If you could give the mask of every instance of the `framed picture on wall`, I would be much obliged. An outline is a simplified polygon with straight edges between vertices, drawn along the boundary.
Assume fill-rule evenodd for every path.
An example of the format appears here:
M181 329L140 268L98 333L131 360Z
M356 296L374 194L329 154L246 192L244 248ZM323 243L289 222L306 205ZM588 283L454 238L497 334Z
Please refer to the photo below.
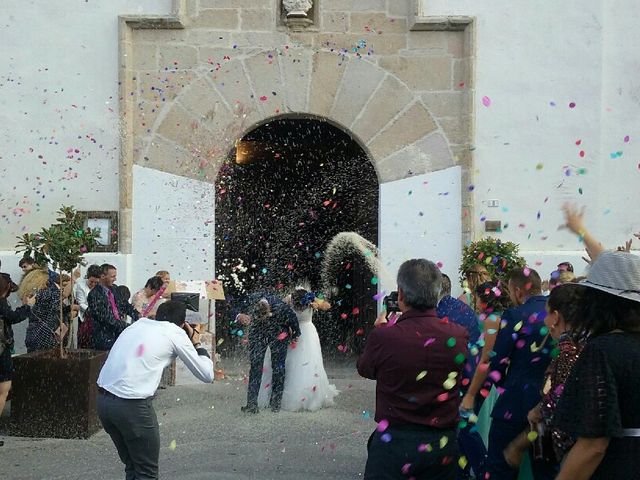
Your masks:
M79 211L84 217L84 227L97 230L101 233L97 239L97 245L93 251L100 252L118 252L118 211Z

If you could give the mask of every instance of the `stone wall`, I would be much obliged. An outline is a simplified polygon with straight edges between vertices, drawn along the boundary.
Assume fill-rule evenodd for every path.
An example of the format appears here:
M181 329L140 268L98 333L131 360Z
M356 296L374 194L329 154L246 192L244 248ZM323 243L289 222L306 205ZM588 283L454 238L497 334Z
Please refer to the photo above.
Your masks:
M121 224L126 231L131 204L131 167L135 164L213 183L219 167L238 139L257 125L281 115L311 115L324 118L353 135L370 156L381 183L461 164L464 171L463 185L471 184L471 162L473 30L472 25L453 31L411 31L409 27L410 1L400 0L316 1L314 7L319 23L302 32L293 32L280 23L278 4L271 0L176 0L175 15L167 17L123 17L121 21L121 101L125 115L122 157ZM471 209L470 197L464 188L463 206ZM469 218L469 211L464 211L463 220ZM124 230L121 238L130 238Z

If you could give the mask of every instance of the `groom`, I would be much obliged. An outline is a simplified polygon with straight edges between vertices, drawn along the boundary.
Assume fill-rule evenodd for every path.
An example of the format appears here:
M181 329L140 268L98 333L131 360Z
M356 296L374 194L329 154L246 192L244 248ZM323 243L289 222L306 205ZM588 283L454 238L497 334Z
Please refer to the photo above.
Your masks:
M259 411L257 400L261 382L264 359L267 347L271 349L272 376L272 390L270 404L271 410L275 412L279 411L284 388L285 372L285 361L289 344L301 334L296 314L289 306L280 299L273 295L258 292L249 295L240 301L235 322L248 327L248 333L250 364L250 372L246 406L242 407L242 412L255 413Z

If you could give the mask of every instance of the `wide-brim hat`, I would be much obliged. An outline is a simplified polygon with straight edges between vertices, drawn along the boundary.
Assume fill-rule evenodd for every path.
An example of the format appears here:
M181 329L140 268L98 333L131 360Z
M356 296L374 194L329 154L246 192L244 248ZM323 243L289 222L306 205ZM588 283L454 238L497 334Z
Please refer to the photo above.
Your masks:
M599 255L595 261L591 264L586 280L579 283L583 286L596 289L616 296L628 299L633 301L640 302L640 256L625 252L613 251L605 251Z

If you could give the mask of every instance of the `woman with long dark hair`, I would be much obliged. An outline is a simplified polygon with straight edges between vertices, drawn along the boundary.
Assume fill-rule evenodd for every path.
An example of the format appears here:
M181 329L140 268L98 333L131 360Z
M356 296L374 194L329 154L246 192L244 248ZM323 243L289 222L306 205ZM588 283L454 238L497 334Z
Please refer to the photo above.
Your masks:
M640 375L636 372L640 361L640 257L624 252L602 252L594 261L583 285L588 288L583 300L583 306L579 320L570 326L570 332L574 337L589 335L589 340L569 375L555 413L554 427L575 437L576 442L566 456L557 480L640 478Z

